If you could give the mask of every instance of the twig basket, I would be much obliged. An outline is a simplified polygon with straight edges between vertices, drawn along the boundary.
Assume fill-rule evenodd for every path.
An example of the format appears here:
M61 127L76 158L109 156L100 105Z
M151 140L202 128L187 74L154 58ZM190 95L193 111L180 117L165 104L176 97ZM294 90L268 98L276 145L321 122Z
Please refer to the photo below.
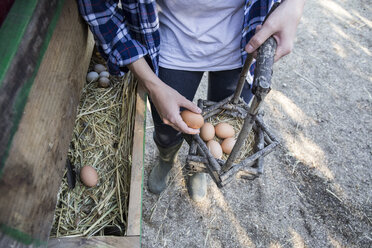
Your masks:
M262 117L258 112L261 105L265 97L270 91L272 72L272 68L274 61L275 50L277 45L275 39L271 37L260 47L256 62L255 74L252 89L254 95L249 106L240 97L250 65L253 59L251 55L248 56L243 67L235 93L229 97L219 102L213 102L199 99L198 105L202 110L202 114L205 120L213 118L222 113L233 118L243 118L244 122L232 151L226 160L221 159L217 159L213 156L204 142L198 134L194 135L185 135L185 139L189 143L190 147L186 162L189 170L195 172L208 172L218 187L222 187L229 183L239 171L243 171L251 175L254 179L263 173L263 157L270 153L280 143L275 136L263 121ZM244 142L253 128L256 138L255 151L252 155L245 157L238 162L236 160L242 150Z

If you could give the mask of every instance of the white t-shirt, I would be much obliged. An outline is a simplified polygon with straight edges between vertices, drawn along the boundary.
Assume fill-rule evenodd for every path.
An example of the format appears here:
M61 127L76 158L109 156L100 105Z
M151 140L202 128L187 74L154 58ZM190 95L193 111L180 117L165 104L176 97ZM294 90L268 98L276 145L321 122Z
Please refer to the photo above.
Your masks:
M243 25L244 11L244 0L157 0L159 13L160 31L161 42L160 43L160 52L159 65L166 68L173 69L195 71L214 71L235 69L242 66L240 47L241 43L241 33Z

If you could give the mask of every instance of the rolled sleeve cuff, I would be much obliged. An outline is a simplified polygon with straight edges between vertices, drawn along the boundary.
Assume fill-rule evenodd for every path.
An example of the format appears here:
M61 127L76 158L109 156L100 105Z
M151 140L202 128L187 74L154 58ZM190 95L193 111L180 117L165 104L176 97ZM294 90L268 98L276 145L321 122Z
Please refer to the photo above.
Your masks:
M128 40L124 42L117 42L113 48L108 58L107 64L109 69L110 74L114 75L118 75L123 76L128 70L127 65L134 62L148 54L146 47L136 40Z

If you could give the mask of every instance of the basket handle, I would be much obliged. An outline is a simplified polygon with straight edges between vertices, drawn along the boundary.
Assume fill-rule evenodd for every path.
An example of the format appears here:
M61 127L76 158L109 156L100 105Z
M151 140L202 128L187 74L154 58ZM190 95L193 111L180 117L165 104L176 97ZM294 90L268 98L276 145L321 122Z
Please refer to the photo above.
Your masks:
M234 95L232 101L235 104L237 104L240 98L244 85L246 77L250 67L253 60L253 54L248 54L243 66L239 79L236 90L235 89ZM276 2L272 7L269 12L266 16L263 22L263 24L265 23L267 19L280 4L279 2ZM267 42L273 38L274 42L276 40L272 37L271 37L263 43L260 47L258 51L258 56L257 60L259 59L260 55L260 51L262 47L266 47L268 44L266 43L272 44L272 42ZM275 47L273 52L273 56L274 58L276 47L276 41L275 43ZM272 62L271 67L274 66ZM257 68L256 67L255 74L257 70Z
M271 81L273 70L274 58L277 46L276 40L272 37L271 37L265 41L258 50L258 54L256 60L256 65L253 84L252 87L252 92L261 102L269 91L270 91Z
M262 44L258 50L254 79L252 87L252 92L254 95L252 102L242 127L235 144L226 162L221 168L225 172L229 170L238 156L246 138L249 134L259 109L265 96L269 93L271 84L272 70L274 62L274 57L277 45L276 40L271 36ZM242 89L244 85L246 74L242 75L248 71L253 55L249 54L246 60L239 79L238 85L233 98L233 103L238 103ZM279 6L276 2L265 19Z

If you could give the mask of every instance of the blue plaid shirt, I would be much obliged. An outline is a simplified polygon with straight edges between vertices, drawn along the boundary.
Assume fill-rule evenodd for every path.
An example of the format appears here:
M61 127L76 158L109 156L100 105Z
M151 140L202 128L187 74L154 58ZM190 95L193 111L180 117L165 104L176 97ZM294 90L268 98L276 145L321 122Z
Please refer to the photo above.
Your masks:
M94 36L98 49L107 62L110 73L114 75L122 75L128 70L126 66L142 57L146 58L156 74L158 73L159 51L160 42L159 31L159 21L157 13L155 0L122 0L122 8L119 7L119 0L78 0L80 13L88 24ZM254 34L256 26L262 23L273 3L280 0L246 0L244 7L244 23L242 29L242 40L241 45L242 61L244 61L246 56L244 49L245 46Z

